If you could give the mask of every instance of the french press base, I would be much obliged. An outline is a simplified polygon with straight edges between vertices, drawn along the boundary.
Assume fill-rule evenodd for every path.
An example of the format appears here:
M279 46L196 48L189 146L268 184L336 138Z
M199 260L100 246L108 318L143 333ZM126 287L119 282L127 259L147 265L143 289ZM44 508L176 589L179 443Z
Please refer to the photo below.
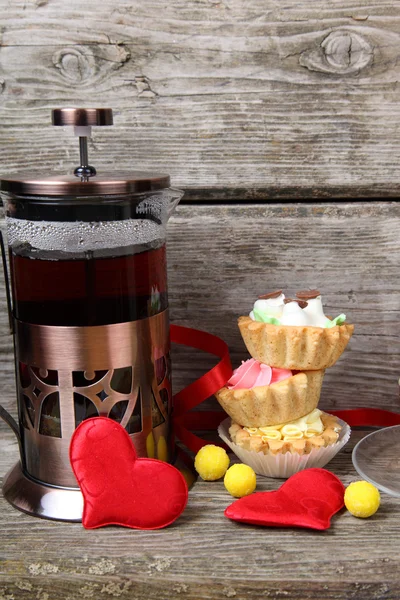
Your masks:
M82 519L83 505L83 498L80 490L72 488L59 488L55 486L50 486L33 480L24 473L20 461L11 468L4 478L2 490L5 498L11 505L23 512L39 517L55 520L62 520L74 522L80 522Z

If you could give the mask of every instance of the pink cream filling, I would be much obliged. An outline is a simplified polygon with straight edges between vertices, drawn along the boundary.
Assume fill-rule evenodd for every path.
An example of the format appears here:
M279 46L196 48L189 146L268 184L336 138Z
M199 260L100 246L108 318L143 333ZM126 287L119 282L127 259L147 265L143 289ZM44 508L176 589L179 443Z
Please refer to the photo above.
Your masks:
M234 370L233 374L227 383L227 387L230 389L251 389L255 387L267 386L276 383L292 376L292 371L290 370L271 367L265 364L259 362L252 358L242 362L241 366Z

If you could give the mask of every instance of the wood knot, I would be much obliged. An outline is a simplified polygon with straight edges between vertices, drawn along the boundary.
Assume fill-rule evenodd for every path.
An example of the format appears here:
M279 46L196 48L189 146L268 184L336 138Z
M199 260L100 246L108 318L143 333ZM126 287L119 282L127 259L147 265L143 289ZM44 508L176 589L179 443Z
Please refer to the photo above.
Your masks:
M300 64L310 70L335 74L344 75L357 73L371 63L373 59L373 47L366 38L352 30L346 29L342 29L330 33L323 39L318 48L313 48L302 53L299 60Z
M55 67L59 69L62 75L71 82L80 83L84 82L90 79L95 75L97 70L96 59L91 50L85 47L77 46L60 49L53 56L53 63Z
M153 98L157 95L150 87L150 82L148 78L144 76L135 76L134 83L136 87L138 97L144 97Z

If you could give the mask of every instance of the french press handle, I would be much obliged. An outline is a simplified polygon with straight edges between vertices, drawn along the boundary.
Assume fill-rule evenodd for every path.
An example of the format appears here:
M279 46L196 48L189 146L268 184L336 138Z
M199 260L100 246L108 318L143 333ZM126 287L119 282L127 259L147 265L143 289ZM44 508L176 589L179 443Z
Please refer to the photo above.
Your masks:
M0 232L0 245L2 260L2 264L5 282L6 296L8 315L9 320L10 334L14 333L13 332L13 320L10 289L9 282L5 248L3 236L1 229ZM19 428L17 423L10 413L2 406L0 404L0 417L8 424L15 434L17 438L21 447L21 438Z

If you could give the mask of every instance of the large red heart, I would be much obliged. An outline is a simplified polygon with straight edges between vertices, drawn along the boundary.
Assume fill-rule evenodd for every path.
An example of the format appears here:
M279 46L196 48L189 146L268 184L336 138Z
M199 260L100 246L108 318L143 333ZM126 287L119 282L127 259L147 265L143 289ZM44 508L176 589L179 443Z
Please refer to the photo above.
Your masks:
M146 458L137 458L136 451L126 430L116 422L106 417L95 417L83 421L73 433L70 446L70 461L84 498L84 508L82 520L84 528L91 529L107 525L118 525L138 529L158 529L171 524L184 510L188 497L188 491L185 479L178 469L167 463L158 460Z
M330 524L330 518L344 506L344 493L345 489L341 481L333 474L327 470L316 468L311 468L299 472L290 477L277 491L258 492L249 496L241 498L228 506L224 513L226 517L236 521L259 525L283 527L300 527L321 530L329 528Z

